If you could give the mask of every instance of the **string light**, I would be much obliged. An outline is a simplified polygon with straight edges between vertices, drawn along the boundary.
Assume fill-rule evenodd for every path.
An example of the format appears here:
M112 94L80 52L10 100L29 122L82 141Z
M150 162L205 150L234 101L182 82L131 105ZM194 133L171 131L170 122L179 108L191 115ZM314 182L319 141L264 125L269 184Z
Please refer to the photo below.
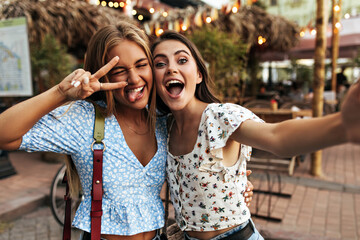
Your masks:
M135 15L137 14L137 12L134 8L132 11L132 15L136 16Z
M206 17L205 21L208 23L211 23L212 20L211 17Z
M345 19L349 19L350 18L350 14L348 13L347 12L344 16Z
M94 3L97 5L100 5L100 1L98 0Z
M107 3L105 2L107 1L102 1L101 4L104 8L105 7Z
M316 29L312 29L310 33L313 35L317 34L316 33Z
M237 7L233 7L232 10L233 13L237 13L238 12L238 8Z
M122 9L125 5L125 3L124 2L120 2L119 5Z
M258 44L261 45L265 43L266 42L266 38L265 38L261 36L259 36L258 39Z
M155 32L156 36L160 36L164 31L164 30L160 28L159 30L158 28Z
M335 13L336 12L340 12L341 9L339 5L335 5L334 8Z
M108 6L112 8L114 5L114 3L113 2L109 2L108 5Z
M118 8L119 7L119 3L117 2L115 2L114 5L115 8Z
M305 36L305 32L304 31L300 31L299 35L301 36L299 37L304 37Z
M342 28L341 27L341 23L340 22L336 22L335 27L338 29Z
M149 11L152 15L155 11L155 9L154 8L150 8Z
M182 25L181 27L182 31L186 31L187 30L187 26L186 25Z
M131 0L126 0L126 4L129 5L131 5Z
M142 21L144 17L142 16L144 15L139 15L138 18L138 20Z
M165 10L162 15L164 15L162 16L166 18L168 15L168 14Z

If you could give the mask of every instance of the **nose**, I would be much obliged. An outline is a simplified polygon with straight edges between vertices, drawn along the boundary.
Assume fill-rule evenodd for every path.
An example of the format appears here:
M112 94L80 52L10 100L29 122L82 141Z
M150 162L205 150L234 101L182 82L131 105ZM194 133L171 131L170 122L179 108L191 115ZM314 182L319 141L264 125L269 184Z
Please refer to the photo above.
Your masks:
M175 65L171 63L170 62L166 73L169 75L170 74L177 73L177 69L173 66Z
M133 69L133 68L129 70L128 74L128 78L127 80L129 84L131 84L135 85L140 82L141 78L140 76L135 69Z

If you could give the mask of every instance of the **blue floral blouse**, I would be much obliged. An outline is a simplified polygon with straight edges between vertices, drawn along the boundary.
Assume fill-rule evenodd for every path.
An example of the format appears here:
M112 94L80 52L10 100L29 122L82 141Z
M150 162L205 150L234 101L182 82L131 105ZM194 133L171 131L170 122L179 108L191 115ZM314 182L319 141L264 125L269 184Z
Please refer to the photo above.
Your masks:
M137 159L126 143L121 128L113 115L105 119L105 135L104 142L106 146L103 159L103 197L102 208L103 212L101 234L132 235L161 228L164 224L164 209L160 196L160 192L165 179L165 168L167 152L166 139L166 118L158 118L156 126L157 152L150 162L144 167ZM28 151L44 151L62 153L71 155L80 177L84 198L77 211L72 225L90 233L90 217L93 156L90 147L93 140L94 114L94 108L91 103L84 101L76 101L71 106L67 105L58 108L41 118L31 130L24 135L20 149Z

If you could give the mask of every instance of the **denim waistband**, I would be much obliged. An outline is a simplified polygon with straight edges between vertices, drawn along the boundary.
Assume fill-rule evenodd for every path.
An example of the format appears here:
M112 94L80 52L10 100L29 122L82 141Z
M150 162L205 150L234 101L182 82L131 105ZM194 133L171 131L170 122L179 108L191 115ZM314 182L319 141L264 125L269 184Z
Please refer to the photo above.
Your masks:
M241 230L249 224L251 224L249 220L245 222L225 232L214 237L208 240L219 240L229 236ZM191 237L185 232L184 231L184 236L185 240L200 240L197 238Z
M91 238L91 234L87 232L83 232L82 236L79 238L82 240L90 240ZM161 240L160 236L161 234L160 235L160 231L158 228L156 231L156 235L151 239L154 240ZM101 238L100 240L106 240L105 238Z

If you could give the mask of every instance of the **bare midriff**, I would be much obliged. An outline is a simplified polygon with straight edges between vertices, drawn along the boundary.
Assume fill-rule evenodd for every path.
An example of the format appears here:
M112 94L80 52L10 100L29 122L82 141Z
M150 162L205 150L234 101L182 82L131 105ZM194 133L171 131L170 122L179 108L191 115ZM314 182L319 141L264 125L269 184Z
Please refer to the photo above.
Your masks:
M230 230L235 227L237 227L238 226L234 226L232 227L231 227L219 230L213 231L199 232L201 231L186 231L187 234L191 237L193 237L202 240L210 239L219 235Z
M146 232L133 235L129 236L112 235L102 234L101 237L106 239L107 240L150 240L154 238L156 234L156 231L149 231L151 232Z

